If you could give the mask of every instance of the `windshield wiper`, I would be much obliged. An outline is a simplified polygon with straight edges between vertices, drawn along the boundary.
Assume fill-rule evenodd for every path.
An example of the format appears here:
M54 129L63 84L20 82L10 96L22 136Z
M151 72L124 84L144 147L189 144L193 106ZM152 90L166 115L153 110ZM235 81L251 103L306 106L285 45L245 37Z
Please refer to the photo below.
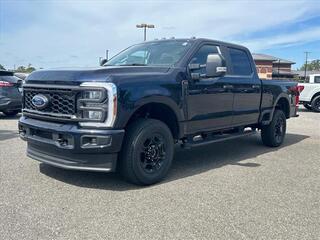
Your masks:
M130 64L122 64L117 66L147 66L147 64L136 63L132 63Z

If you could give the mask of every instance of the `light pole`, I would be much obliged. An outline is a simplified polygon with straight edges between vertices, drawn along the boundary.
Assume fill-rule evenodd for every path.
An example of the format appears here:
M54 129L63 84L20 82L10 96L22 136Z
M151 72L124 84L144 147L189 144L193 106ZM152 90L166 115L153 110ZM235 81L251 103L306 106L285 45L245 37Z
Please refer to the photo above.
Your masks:
M149 28L154 28L156 27L152 24L147 24L143 23L141 24L137 24L136 27L139 28L143 28L144 30L144 41L146 41L146 29Z
M306 82L307 72L307 68L308 58L308 54L312 52L307 52L306 50L305 55L305 67L304 71L305 69L304 74L304 82Z

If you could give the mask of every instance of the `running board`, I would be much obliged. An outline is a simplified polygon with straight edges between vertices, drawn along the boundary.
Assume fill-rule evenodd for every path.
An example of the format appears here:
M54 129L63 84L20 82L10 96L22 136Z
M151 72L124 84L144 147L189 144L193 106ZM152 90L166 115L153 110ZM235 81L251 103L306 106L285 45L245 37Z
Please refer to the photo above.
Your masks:
M193 137L194 140L192 140L188 142L184 142L182 145L183 148L189 148L194 147L201 146L213 143L224 141L238 138L255 134L258 131L254 130L249 130L244 132L232 133L218 134L212 135L210 138L209 136L202 140L198 140L200 135Z

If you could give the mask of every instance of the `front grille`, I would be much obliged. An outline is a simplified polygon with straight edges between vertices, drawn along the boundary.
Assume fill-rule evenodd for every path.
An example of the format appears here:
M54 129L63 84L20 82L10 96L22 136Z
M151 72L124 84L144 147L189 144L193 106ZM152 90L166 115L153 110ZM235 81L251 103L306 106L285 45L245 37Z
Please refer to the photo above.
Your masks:
M76 114L76 108L77 110L76 102L76 98L78 92L72 89L46 88L34 88L24 87L24 109L23 109L25 113L29 113L35 115L39 115L51 117L56 117L64 119L69 119L73 118ZM32 99L36 94L41 94L47 97L49 101L48 105L44 108L40 109L33 105Z

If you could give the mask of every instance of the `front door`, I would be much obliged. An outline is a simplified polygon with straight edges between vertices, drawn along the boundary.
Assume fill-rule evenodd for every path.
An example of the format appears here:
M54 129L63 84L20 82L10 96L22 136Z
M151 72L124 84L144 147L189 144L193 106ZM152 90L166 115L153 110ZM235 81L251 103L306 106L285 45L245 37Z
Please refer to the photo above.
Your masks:
M232 116L233 94L227 79L224 77L216 77L214 78L203 78L189 83L188 92L186 98L187 102L188 122L188 134L206 131L225 128L230 126L232 122ZM206 44L201 46L191 59L190 63L206 64L208 54L217 53L221 53L218 46ZM205 73L205 69L203 68L196 70L201 73Z

